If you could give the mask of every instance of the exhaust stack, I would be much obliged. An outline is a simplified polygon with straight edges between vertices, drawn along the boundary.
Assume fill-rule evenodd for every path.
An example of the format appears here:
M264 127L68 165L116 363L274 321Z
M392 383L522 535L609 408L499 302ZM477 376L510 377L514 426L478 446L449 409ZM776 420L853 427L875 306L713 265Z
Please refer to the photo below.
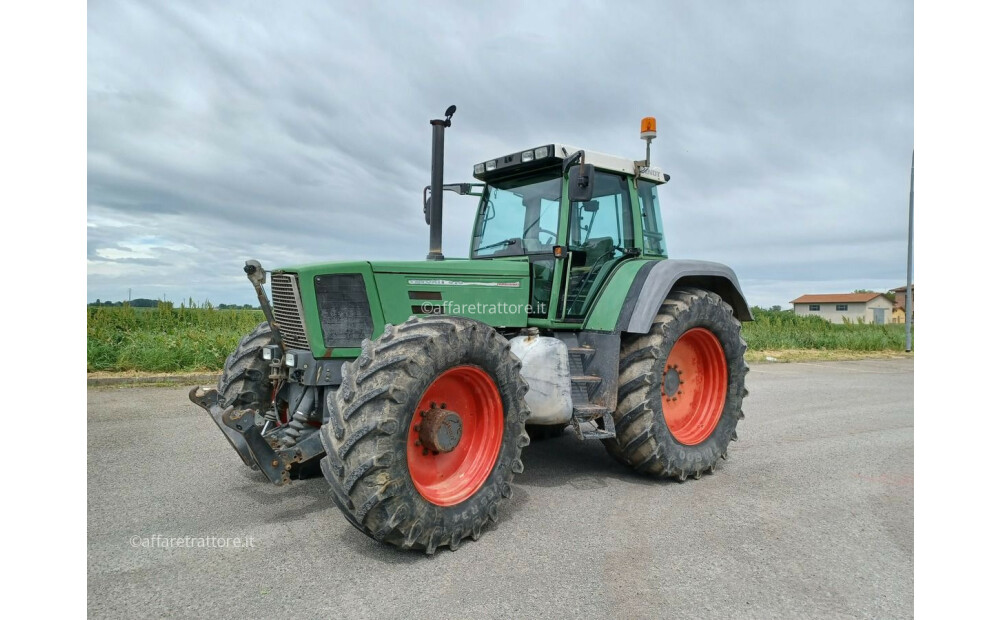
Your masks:
M444 120L437 119L429 121L432 126L432 141L431 190L429 215L430 233L429 253L426 260L443 260L444 258L441 248L442 244L442 214L443 192L444 136L446 128L451 126L451 119L457 109L455 105L450 105L446 111Z

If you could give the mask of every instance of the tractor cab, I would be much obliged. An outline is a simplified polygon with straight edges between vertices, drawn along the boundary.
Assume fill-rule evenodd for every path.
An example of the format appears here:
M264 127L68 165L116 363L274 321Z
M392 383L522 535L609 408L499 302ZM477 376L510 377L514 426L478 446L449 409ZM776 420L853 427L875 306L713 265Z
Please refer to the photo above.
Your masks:
M557 322L582 322L607 278L624 261L637 257L666 258L657 187L670 178L648 164L559 144L551 144L487 160L474 166L474 176L483 183L470 249L470 259L527 260L531 266L531 316Z

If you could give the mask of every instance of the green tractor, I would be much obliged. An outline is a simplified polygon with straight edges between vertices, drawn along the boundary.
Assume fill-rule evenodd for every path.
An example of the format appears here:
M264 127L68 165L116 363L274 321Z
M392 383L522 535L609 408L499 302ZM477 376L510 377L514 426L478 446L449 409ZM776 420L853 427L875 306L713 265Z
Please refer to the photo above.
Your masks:
M531 440L570 430L581 440L599 439L615 459L650 477L684 479L713 472L734 439L746 388L741 322L753 319L733 270L718 263L667 258L657 189L670 178L649 163L649 145L655 134L655 119L642 119L647 159L636 161L551 143L475 164L476 183L442 183L444 134L456 109L452 105L442 120L433 120L431 184L424 191L424 212L430 228L430 251L425 262L332 262L265 271L255 260L245 266L267 320L244 338L228 359L217 389L194 388L189 397L209 413L245 463L278 485L323 471L335 502L353 526L376 540L433 554L440 545L456 549L465 538L477 539L512 493L512 476L523 471L521 451ZM448 191L479 197L468 259L444 259L441 250L442 193ZM270 299L264 288L270 272Z

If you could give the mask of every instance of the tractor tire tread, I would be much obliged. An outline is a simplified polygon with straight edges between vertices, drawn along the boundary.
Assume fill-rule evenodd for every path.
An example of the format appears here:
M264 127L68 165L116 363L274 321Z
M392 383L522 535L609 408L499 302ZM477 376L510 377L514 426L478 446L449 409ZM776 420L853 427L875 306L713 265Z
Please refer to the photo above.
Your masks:
M399 325L388 325L377 339L363 341L359 357L343 366L343 382L338 390L328 392L326 403L330 418L319 431L326 451L322 468L338 507L353 526L375 540L409 549L420 549L431 555L440 547L458 548L465 538L477 539L489 522L497 520L498 505L512 494L511 481L514 474L522 471L521 450L530 441L524 427L529 412L523 400L528 387L520 375L517 359L509 350L509 343L490 326L462 317L441 316L430 319L412 318ZM411 423L423 391L444 370L455 365L467 364L471 358L494 378L504 405L504 437L496 465L481 488L463 502L453 506L439 506L424 499L411 481L407 461L407 447Z
M618 403L614 415L617 437L602 440L608 452L619 461L645 474L682 481L689 477L699 478L705 472L714 472L719 460L726 458L728 446L735 436L736 423L743 418L742 402L747 393L744 384L747 367L744 360L746 345L740 333L741 326L730 305L714 292L692 287L679 287L669 292L647 334L623 334L620 359ZM722 346L728 369L727 393L721 416L713 433L698 445L692 446L680 444L671 435L663 416L659 389L660 377L671 347L686 330L695 327L703 327L712 331Z

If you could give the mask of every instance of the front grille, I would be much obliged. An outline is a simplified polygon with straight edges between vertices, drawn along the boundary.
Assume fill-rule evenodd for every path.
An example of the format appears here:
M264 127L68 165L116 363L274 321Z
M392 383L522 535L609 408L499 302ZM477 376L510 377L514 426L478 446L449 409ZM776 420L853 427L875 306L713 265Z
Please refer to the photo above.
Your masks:
M310 349L303 318L302 307L296 276L292 274L272 273L271 284L272 301L274 320L278 325L285 348Z
M372 337L373 321L363 276L359 274L330 274L316 277L314 281L319 312L324 341L324 346L331 348L338 347L360 347L363 339Z

